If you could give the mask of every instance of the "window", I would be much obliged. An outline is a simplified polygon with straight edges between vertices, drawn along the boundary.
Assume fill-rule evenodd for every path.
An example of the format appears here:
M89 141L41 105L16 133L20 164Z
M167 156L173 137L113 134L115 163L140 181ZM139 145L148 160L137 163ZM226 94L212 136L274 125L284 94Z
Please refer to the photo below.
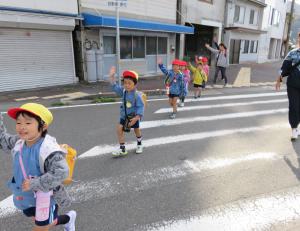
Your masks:
M158 54L167 54L167 38L163 37L158 37Z
M146 40L146 54L149 55L156 55L157 53L157 37L147 37Z
M250 53L254 53L255 43L255 41L251 41L250 48Z
M123 59L132 59L132 36L120 36L120 58Z
M143 36L133 36L132 42L133 52L133 58L145 58L145 37Z
M246 8L236 5L235 8L234 18L234 22L240 23L242 24L244 23L245 9Z
M251 10L250 13L250 17L249 24L254 24L254 22L255 10Z
M246 53L244 54L248 53L249 47L249 40L245 40L244 43L244 48L243 53Z
M271 13L271 17L270 24L271 25L279 26L281 15L279 11L273 8Z
M116 38L112 36L105 36L103 37L104 49L104 54L116 54Z

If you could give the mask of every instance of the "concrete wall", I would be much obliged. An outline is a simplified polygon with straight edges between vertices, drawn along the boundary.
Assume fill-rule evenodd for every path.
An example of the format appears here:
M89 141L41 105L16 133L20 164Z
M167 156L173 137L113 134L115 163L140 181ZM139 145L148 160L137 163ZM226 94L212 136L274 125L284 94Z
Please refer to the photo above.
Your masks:
M57 12L72 14L78 14L78 9L77 0L50 0L52 1L46 0L0 0L0 6L14 7L19 8L24 8L36 10L52 11Z
M197 24L202 24L202 20L209 20L223 23L224 21L224 16L225 2L227 1L223 0L213 1L213 4L212 4L197 0L183 0L183 4L182 11L185 18L184 21L189 22ZM176 2L175 0L173 1Z
M120 8L120 17L126 17L130 18L147 20L152 21L156 21L170 23L176 23L176 1L174 0L129 0L126 7ZM108 1L100 0L79 0L81 6L83 11L90 12L99 13L107 15L115 15L115 8L108 5Z

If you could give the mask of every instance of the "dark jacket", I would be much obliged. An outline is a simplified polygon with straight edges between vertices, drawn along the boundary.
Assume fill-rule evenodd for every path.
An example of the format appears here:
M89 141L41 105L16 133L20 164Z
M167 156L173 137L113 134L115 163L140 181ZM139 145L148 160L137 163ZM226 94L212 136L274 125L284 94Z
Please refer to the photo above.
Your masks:
M281 69L281 76L283 77L287 77L287 86L291 87L298 88L300 89L300 64L298 65L296 64L299 63L300 61L300 48L297 48L290 51L284 60ZM296 67L295 65L296 65L298 66Z

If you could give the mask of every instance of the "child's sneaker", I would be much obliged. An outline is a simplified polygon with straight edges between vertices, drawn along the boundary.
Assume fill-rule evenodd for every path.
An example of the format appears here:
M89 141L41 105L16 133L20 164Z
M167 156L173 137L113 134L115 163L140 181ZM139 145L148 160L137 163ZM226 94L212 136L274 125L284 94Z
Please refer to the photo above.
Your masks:
M64 231L75 231L75 227L76 215L77 217L76 211L72 210L73 211L69 211L66 215L67 215L71 218L70 219L68 223L64 225Z
M299 135L298 129L294 128L293 130L292 128L292 132L291 141L295 141L298 137L298 133Z
M143 146L141 145L137 145L136 152L136 154L141 154L143 151Z
M174 113L173 112L170 116L170 119L175 119L176 118L176 114Z
M124 150L120 148L118 148L118 149L112 152L113 157L118 157L127 155L128 153L126 149Z
M179 107L184 107L184 103L182 102L180 102Z

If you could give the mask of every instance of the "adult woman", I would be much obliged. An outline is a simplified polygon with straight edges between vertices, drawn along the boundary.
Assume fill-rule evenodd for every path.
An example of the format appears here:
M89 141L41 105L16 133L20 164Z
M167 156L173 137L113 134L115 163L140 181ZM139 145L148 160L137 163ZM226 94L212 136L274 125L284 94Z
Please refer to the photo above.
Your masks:
M284 60L281 69L281 75L277 78L276 85L276 90L280 90L280 88L283 77L287 77L287 90L289 105L289 123L292 129L291 141L295 141L298 137L298 126L300 119L300 50L299 45L298 47L290 51ZM297 37L300 38L300 32Z
M213 84L216 84L216 80L218 76L219 71L221 71L222 79L224 79L224 85L225 87L227 83L226 68L228 66L227 53L227 47L222 43L219 44L219 49L215 49L209 46L209 44L205 44L205 47L216 55L216 66L215 73L214 77Z

